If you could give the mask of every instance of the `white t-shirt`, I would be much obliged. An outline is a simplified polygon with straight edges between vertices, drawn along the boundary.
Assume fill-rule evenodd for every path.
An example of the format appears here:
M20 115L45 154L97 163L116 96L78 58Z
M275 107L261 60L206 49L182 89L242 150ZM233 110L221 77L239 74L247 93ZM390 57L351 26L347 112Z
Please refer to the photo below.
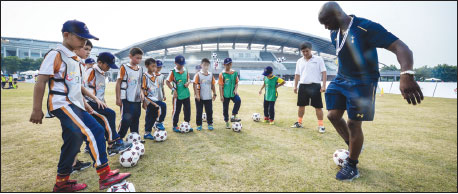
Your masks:
M321 72L326 72L326 68L324 62L324 61L320 56L316 56L312 55L312 57L308 61L303 57L297 60L295 74L300 76L299 84L321 83L321 79L322 77Z

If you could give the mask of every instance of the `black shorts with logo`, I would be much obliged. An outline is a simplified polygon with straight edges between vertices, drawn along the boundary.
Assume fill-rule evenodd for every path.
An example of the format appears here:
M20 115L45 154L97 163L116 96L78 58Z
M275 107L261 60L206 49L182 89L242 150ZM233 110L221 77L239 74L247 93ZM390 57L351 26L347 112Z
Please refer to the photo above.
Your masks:
M311 83L313 84L300 84L299 86L298 93L297 106L307 106L311 105L315 108L323 108L322 97L320 90L321 88L321 84L315 83Z

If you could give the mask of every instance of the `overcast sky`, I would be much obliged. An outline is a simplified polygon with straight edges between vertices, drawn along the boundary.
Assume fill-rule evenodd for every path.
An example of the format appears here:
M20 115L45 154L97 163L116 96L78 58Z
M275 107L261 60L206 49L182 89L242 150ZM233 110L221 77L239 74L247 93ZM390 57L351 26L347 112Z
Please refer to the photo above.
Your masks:
M52 2L5 2L1 1L1 36L37 39L55 41L62 41L61 32L62 24L67 20L76 19L86 23L91 33L101 39L92 42L97 46L121 49L138 42L158 36L185 30L204 27L236 25L242 25L275 27L300 31L329 39L329 32L318 21L317 17L319 9L324 2L180 2ZM415 67L426 65L431 66L442 63L457 65L457 2L338 2L346 13L366 18L379 23L406 43L413 50ZM395 55L383 49L379 49L379 61L386 64L394 64L399 67Z

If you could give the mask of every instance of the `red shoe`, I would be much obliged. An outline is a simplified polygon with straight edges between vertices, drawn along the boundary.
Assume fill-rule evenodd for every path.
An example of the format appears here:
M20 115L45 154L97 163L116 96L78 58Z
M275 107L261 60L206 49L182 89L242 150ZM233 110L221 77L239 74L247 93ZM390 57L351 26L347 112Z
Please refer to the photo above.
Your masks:
M69 180L63 185L58 187L57 185L54 185L53 192L73 192L82 190L86 188L87 186L86 184L82 183L77 183L77 181L75 180Z
M103 174L99 180L99 189L102 190L110 187L110 186L120 182L126 179L132 175L129 173L119 173L119 170L115 169L117 170L112 170L104 175Z

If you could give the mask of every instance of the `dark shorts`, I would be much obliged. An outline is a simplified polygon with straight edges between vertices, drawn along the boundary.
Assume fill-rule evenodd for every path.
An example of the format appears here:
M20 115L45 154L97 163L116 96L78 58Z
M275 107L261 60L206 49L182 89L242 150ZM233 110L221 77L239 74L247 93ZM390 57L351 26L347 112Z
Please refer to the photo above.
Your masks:
M300 84L299 86L298 93L297 106L307 106L311 105L315 108L323 108L322 96L320 91L321 87L321 85L316 83L311 83L313 84Z
M374 119L375 109L375 100L377 84L377 81L368 81L364 82L356 80L349 80L341 78L337 78L331 82L327 88L325 95L327 110L331 110L335 109L342 110L346 110L348 115L349 119L359 121L371 121Z

